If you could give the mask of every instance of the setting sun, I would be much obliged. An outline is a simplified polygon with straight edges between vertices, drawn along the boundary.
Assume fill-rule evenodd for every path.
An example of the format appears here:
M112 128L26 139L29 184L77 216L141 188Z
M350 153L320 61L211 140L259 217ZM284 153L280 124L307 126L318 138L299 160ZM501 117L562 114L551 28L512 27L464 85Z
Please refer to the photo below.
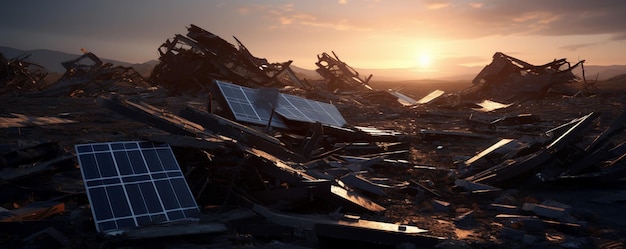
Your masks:
M430 66L431 62L431 58L430 55L424 53L420 53L417 59L417 61L419 66L422 67L426 67Z

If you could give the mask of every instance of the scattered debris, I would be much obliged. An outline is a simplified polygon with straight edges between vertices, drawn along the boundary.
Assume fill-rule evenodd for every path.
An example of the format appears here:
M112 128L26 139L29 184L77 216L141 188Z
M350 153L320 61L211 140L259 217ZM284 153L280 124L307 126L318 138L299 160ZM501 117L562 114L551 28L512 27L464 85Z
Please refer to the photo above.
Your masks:
M48 73L43 66L30 62L26 61L30 55L22 55L11 59L5 58L1 52L0 54L0 63L2 66L0 70L0 92L5 92L19 90L31 90L40 89L46 87L46 83L44 78Z
M280 87L288 85L304 86L289 67L291 61L280 63L269 63L267 59L254 57L240 41L236 39L239 45L239 49L221 38L193 24L188 27L187 36L177 35L171 40L166 40L159 49L160 62L154 69L150 77L149 81L166 87L175 92L196 92L206 90L214 80L226 80L239 83L249 87Z
M237 46L192 24L186 36L177 35L159 47L160 61L147 83L125 68L113 68L88 51L77 59L63 63L69 71L53 87L18 98L13 92L3 95L0 152L0 221L2 225L0 248L87 248L202 247L229 248L328 248L348 244L354 247L435 248L492 248L513 247L598 248L623 245L626 232L623 219L626 137L623 133L626 108L622 96L611 95L601 99L583 93L572 99L549 95L577 82L571 71L573 67L564 58L538 67L497 52L492 63L477 75L473 89L454 93L438 84L418 93L376 89L371 75L365 78L332 53L318 55L318 72L324 79L317 81L302 80L290 69L290 62L275 63L253 56L236 37ZM31 88L3 88L19 92ZM430 92L418 101L412 98Z
M333 92L336 91L351 91L364 89L365 90L374 90L368 83L372 77L371 73L367 78L361 78L357 71L339 59L337 55L332 51L333 57L326 53L317 56L319 61L315 63L318 67L316 71L328 81L327 87L329 91Z
M472 82L473 86L464 95L486 99L498 99L502 101L509 101L516 98L517 99L546 94L549 91L561 92L566 94L573 95L583 89L575 90L575 83L580 83L580 78L572 73L572 70L585 62L584 60L580 61L573 66L565 59L561 59L538 66L530 64L526 62L497 51L493 56L493 61L479 72ZM568 68L561 68L566 64Z

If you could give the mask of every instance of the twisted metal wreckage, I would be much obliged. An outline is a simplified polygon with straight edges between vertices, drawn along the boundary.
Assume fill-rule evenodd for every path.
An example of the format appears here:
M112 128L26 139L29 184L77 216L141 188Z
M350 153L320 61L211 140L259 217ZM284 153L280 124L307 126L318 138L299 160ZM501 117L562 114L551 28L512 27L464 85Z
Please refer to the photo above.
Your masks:
M525 95L530 95L534 96L547 93L548 91L559 92L571 95L583 90L585 94L590 94L594 86L592 82L587 82L584 78L584 68L582 69L584 82L581 89L580 85L576 88L575 84L580 83L581 78L575 75L572 71L579 66L583 67L584 61L583 59L572 66L565 58L553 61L539 66L530 64L526 62L497 51L493 56L492 62L481 70L472 81L473 87L476 89L471 89L475 95L482 97L492 98L496 97L502 100L508 100ZM566 64L567 68L563 68Z
M48 73L43 66L30 62L26 61L30 55L22 55L11 59L5 58L1 52L0 54L0 63L2 66L0 69L0 89L5 91L9 89L38 89L42 88L42 82L44 78Z
M408 204L443 216L451 214L452 230L466 227L490 230L494 220L501 226L497 230L501 239L529 245L542 245L539 236L555 232L587 236L588 220L575 212L575 208L556 202L513 202L507 190L514 187L573 181L593 181L616 182L626 174L626 146L620 134L625 127L626 111L598 135L588 130L601 114L591 113L556 127L529 114L500 118L495 121L463 118L473 132L423 129L414 134L353 125L342 116L341 110L381 108L393 102L401 113L415 112L425 119L429 117L455 119L451 114L426 113L422 107L451 107L444 99L452 97L438 90L417 101L396 91L374 89L369 85L372 75L363 78L334 53L318 55L317 72L325 79L316 81L302 79L290 68L291 62L269 63L266 59L254 57L236 37L239 49L210 32L191 24L187 36L177 35L159 47L160 61L147 81L167 88L171 93L148 90L136 94L136 90L97 97L96 105L150 127L131 131L117 116L99 115L125 141L99 141L103 137L73 138L75 154L63 149L58 142L47 143L3 153L1 162L2 182L28 184L19 181L48 172L76 172L75 164L80 166L83 189L45 202L31 202L26 208L2 209L2 223L28 232L10 245L38 244L46 238L62 248L102 243L108 247L186 243L220 246L246 246L264 240L282 239L286 248L318 247L341 241L367 246L408 246L430 248L437 246L460 246L413 223L391 219L386 212ZM577 80L570 71L584 61L571 66L563 59L538 67L501 53L495 53L493 62L476 76L473 89L461 94L462 98L505 96L505 100L532 92L540 94ZM417 165L406 159L417 143L448 140L470 144L494 139L498 142L472 157L461 161L456 169ZM144 79L135 77L131 70L112 69L90 52L63 64L68 70L61 82L77 77L85 80L58 85L87 87L92 81L127 81L139 84ZM177 114L172 112L175 100L167 99L171 106L159 107L142 101L165 99L179 92L205 93L211 96L206 103L187 101ZM77 122L71 119L47 119L35 124L36 118L0 119L6 128ZM483 109L467 109L468 113L491 112L512 106L483 102ZM474 206L458 215L451 202L470 198ZM104 237L87 239L78 227L87 223ZM534 137L528 135L528 125L547 130ZM57 85L36 96L61 94ZM482 242L487 247L500 247L502 242ZM77 62L90 58L94 63L86 67ZM0 186L18 192L11 183ZM383 173L403 175L394 180ZM486 220L484 226L477 225L479 217ZM71 241L81 236L81 245ZM28 223L24 220L55 222ZM60 215L71 210L70 218ZM495 139L505 135L519 137Z

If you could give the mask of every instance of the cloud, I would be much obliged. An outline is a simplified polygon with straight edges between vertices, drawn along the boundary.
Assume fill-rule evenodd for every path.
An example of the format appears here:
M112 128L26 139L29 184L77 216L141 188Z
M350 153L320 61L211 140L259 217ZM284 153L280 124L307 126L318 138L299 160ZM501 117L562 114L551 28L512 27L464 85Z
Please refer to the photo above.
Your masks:
M626 40L626 32L624 32L615 34L614 35L610 40L617 41L622 41Z
M522 1L514 0L485 0L466 2L459 0L441 1L427 1L424 9L417 4L410 5L404 1L404 6L399 6L391 10L385 7L393 6L389 2L379 3L377 7L393 14L394 19L377 18L378 13L371 13L372 17L381 22L380 26L392 27L404 30L409 35L424 35L448 38L467 39L472 39L491 36L529 35L552 36L614 34L614 40L626 40L626 15L622 14L626 6L626 1L618 0L608 0L592 2L581 0Z
M626 1L617 0L595 1L597 2L561 0L543 1L539 4L533 4L526 1L517 1L509 0L501 1L492 0L484 2L481 8L470 10L465 14L457 8L456 12L460 14L460 18L475 24L480 22L482 28L504 34L525 33L543 35L580 35L624 33L625 29L623 25L626 21L626 15L623 15L623 11L626 7Z
M286 26L299 25L313 27L328 28L341 31L352 30L366 30L368 29L350 21L350 19L346 18L342 15L323 15L319 17L320 13L315 13L300 10L293 4L286 5L283 5L277 8L265 8L266 14L277 23L270 24L271 30L281 26L286 27Z
M600 44L598 43L583 43L581 44L576 44L568 45L560 47L560 49L566 50L571 52L579 49L591 47Z
M483 4L484 3L472 2L468 4L470 5L469 6L473 8L482 8Z
M427 9L433 10L436 9L442 9L447 7L451 5L448 3L429 3L431 4L427 4Z

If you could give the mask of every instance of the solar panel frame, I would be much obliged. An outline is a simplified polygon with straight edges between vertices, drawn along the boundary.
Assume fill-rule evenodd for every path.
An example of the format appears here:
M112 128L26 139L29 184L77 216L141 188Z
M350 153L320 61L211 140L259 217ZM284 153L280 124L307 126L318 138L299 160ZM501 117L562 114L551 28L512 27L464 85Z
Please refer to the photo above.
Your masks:
M151 142L137 141L82 144L75 145L82 176L89 200L97 232L107 232L147 225L189 219L195 219L199 214L199 209L182 173L173 153L168 144L156 144Z

